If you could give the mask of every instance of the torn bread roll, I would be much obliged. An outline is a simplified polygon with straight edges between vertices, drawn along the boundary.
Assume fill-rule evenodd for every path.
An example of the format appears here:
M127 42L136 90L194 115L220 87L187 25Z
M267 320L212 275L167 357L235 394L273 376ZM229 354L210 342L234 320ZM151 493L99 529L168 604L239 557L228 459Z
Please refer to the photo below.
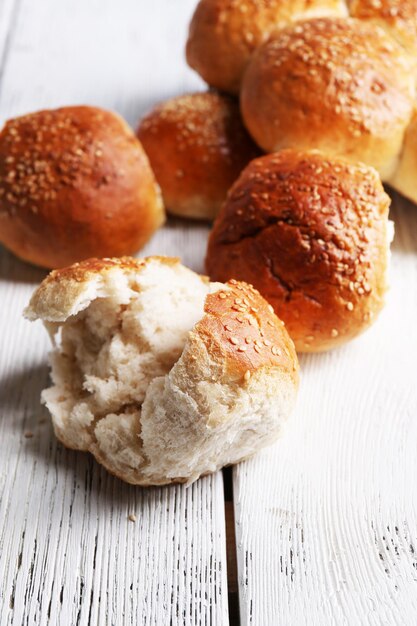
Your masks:
M354 338L371 325L382 308L387 287L387 272L391 231L388 215L390 200L383 188L379 176L373 168L316 152L285 151L265 156L251 162L233 186L212 230L207 251L206 268L211 279L225 281L232 277L252 283L272 305L285 324L299 352L314 352L328 350Z
M142 119L138 129L138 136L148 156L157 180L161 188L166 208L169 212L179 216L197 219L214 219L226 197L228 190L243 169L253 158L260 156L261 152L249 135L242 122L238 102L232 97L211 92L190 94L171 99L158 105Z
M242 77L253 53L275 31L296 20L317 16L342 16L347 15L345 0L200 0L191 21L186 50L188 64L199 73L208 84L228 93L238 94Z
M51 110L44 110L9 120L0 133L0 242L22 259L46 268L57 268L93 256L119 256L134 253L145 244L157 228L164 222L165 216L160 191L142 146L124 120L114 113L90 106L74 106Z
M35 292L25 313L29 319L42 318L54 342L51 358L53 386L41 394L51 414L57 437L68 447L91 452L111 472L132 484L149 485L192 481L223 466L241 461L277 438L293 407L298 383L298 364L293 344L283 324L258 292L247 284L233 281L225 285L213 283L182 266L177 259L152 257L145 259L93 259L50 274Z

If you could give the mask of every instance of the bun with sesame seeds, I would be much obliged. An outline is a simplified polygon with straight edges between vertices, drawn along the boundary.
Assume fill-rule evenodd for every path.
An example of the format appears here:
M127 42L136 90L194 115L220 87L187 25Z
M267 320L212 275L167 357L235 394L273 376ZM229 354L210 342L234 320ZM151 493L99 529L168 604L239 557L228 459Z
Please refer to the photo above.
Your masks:
M159 189L142 146L126 123L114 113L87 106L75 106L37 112L8 121L0 133L0 242L22 259L46 268L56 268L93 256L130 254L141 248L164 220L164 212Z
M412 116L415 94L415 82L409 58L404 49L376 25L364 21L352 19L323 18L298 23L283 30L272 37L255 53L244 77L241 94L241 108L244 121L253 138L265 151L272 152L285 148L324 150L332 155L342 155L354 162L359 160L376 168L384 180L388 180L396 168L405 132Z
M51 414L56 435L68 447L91 452L109 471L131 484L152 485L192 481L223 466L241 461L276 439L294 404L298 383L298 362L293 344L283 324L256 290L250 286L233 280L226 284L213 283L182 266L177 259L150 257L146 259L92 259L51 273L35 292L24 314L31 320L42 319L53 341L51 360L53 385L41 395Z
M368 21L381 27L385 30L405 48L412 60L416 63L417 51L417 0L350 0L349 8L351 16Z
M316 151L304 152L286 150L276 154L265 156L251 162L231 189L210 236L206 261L207 270L211 279L224 281L233 278L252 283L271 304L284 323L299 352L313 352L327 350L354 338L369 326L383 307L389 257L390 227L388 220L389 198L384 191L377 172L373 168L360 164L354 165L341 158L329 157Z
M274 31L283 27L296 20L325 15L342 16L347 14L346 3L342 0L200 0L191 21L186 51L187 59L190 66L197 71L208 84L223 91L238 94L242 77L253 53Z
M172 99L158 105L141 121L138 131L138 136L149 158L162 192L165 205L170 212L180 216L201 219L213 219L218 212L229 188L249 161L260 155L260 151L251 138L242 123L238 103L230 97L212 92L191 94Z

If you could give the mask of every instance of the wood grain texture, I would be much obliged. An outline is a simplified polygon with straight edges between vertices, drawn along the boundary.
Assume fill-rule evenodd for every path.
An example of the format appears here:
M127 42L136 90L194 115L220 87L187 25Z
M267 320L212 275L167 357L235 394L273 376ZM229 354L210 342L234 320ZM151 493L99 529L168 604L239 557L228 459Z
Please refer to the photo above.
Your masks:
M305 356L301 359L302 377L298 406L285 436L273 447L234 470L234 490L239 572L241 619L242 625L283 626L372 625L412 626L417 619L417 463L417 209L395 195L392 215L397 228L393 248L391 287L386 308L377 322L367 333L344 348L326 354Z
M46 411L39 404L39 393L48 383L47 353L48 339L40 324L30 324L21 317L22 310L44 272L23 264L1 249L0 264L0 625L25 625L132 624L228 624L223 482L220 474L205 478L188 488L183 486L147 490L131 487L107 474L87 455L66 450L55 441ZM34 3L29 0L0 0L0 59L4 60L0 90L0 120L43 107L85 102L115 109L133 123L156 100L202 86L182 60L187 21L196 1L144 0L75 0L44 0ZM208 227L172 221L150 242L143 254L159 253L180 256L190 267L201 270Z

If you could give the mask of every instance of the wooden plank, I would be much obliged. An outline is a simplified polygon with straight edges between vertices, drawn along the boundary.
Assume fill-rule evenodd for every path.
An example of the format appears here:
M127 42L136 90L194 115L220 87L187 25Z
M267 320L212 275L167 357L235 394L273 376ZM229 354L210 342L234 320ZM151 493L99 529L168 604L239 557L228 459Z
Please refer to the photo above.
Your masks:
M40 324L30 324L21 318L21 311L44 272L20 262L3 250L0 258L0 624L190 624L228 624L223 482L220 474L205 478L190 486L146 490L125 485L102 470L88 455L69 451L56 443L46 412L39 405L39 393L49 380L46 359L48 339ZM195 0L145 2L134 0L88 0L44 0L34 3L22 0L9 46L0 94L0 119L46 106L85 102L117 109L133 123L152 101L201 86L197 78L186 68L183 58L184 33ZM144 253L178 254L192 267L201 270L208 227L200 225L185 228L181 221L173 221L157 234Z
M19 9L19 0L0 0L0 90L1 88L2 69L5 67L7 58L14 32Z
M417 473L417 209L396 196L393 216L396 226L396 236L393 248L391 287L386 308L373 328L350 345L328 354L305 356L301 359L302 377L298 407L285 435L275 446L234 470L234 489L240 594L241 623L266 626L290 625L409 625L417 622L417 493L414 480Z
M73 104L90 104L116 109L134 126L142 114L156 101L185 92L201 89L204 84L185 63L184 50L188 25L196 0L182 0L178 3L167 0L123 0L123 4L115 0L63 0L58 3L53 0L40 0L34 3L29 0L16 0L20 3L15 30L10 42L7 63L4 72L0 98L0 120L42 108Z

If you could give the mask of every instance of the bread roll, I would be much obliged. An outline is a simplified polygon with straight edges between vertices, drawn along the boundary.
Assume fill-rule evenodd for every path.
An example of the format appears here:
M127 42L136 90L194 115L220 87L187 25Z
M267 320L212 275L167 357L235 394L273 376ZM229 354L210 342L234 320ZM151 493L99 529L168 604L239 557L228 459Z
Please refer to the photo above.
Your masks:
M181 96L162 103L153 109L141 122L138 131L138 136L144 147L161 188L166 207L171 213L181 216L202 219L213 219L217 214L229 188L249 161L260 155L260 151L251 138L242 123L238 103L230 97L211 92Z
M55 268L95 255L121 255L136 252L164 221L164 212L160 192L146 156L138 140L124 121L114 113L87 106L76 106L37 112L8 121L0 134L0 242L22 259L47 268Z
M411 123L408 128L403 147L398 168L389 182L399 192L415 203L417 203L417 111L416 109Z
M299 352L315 352L330 349L355 337L372 323L383 306L386 287L390 236L387 217L390 201L374 169L316 152L300 152L287 150L276 154L265 156L251 162L234 185L215 223L209 241L206 266L211 279L224 281L233 278L252 283L271 304L285 324Z
M382 27L405 48L415 63L417 63L417 0L351 0L350 5L350 13L354 17L369 21Z
M396 167L405 132L412 114L415 92L414 82L408 57L404 50L381 29L370 23L349 19L318 19L299 23L280 32L260 48L252 59L243 81L241 104L244 122L257 143L265 150L271 152L284 148L307 149L321 149L332 155L343 155L354 162L360 160L375 167L384 179L389 179Z
M298 381L298 362L291 339L271 308L253 288L243 283L214 284L185 268L175 259L152 257L144 260L128 259L93 259L50 274L34 294L25 315L31 320L41 317L55 342L51 359L53 384L42 396L51 414L57 437L68 447L91 452L111 472L132 484L148 485L192 481L225 465L238 462L276 439L294 404Z
M346 4L341 0L267 0L200 0L191 22L186 50L187 60L190 66L197 71L208 84L228 93L238 94L242 76L254 50L264 42L274 30L284 27L292 21L320 15L347 15Z

